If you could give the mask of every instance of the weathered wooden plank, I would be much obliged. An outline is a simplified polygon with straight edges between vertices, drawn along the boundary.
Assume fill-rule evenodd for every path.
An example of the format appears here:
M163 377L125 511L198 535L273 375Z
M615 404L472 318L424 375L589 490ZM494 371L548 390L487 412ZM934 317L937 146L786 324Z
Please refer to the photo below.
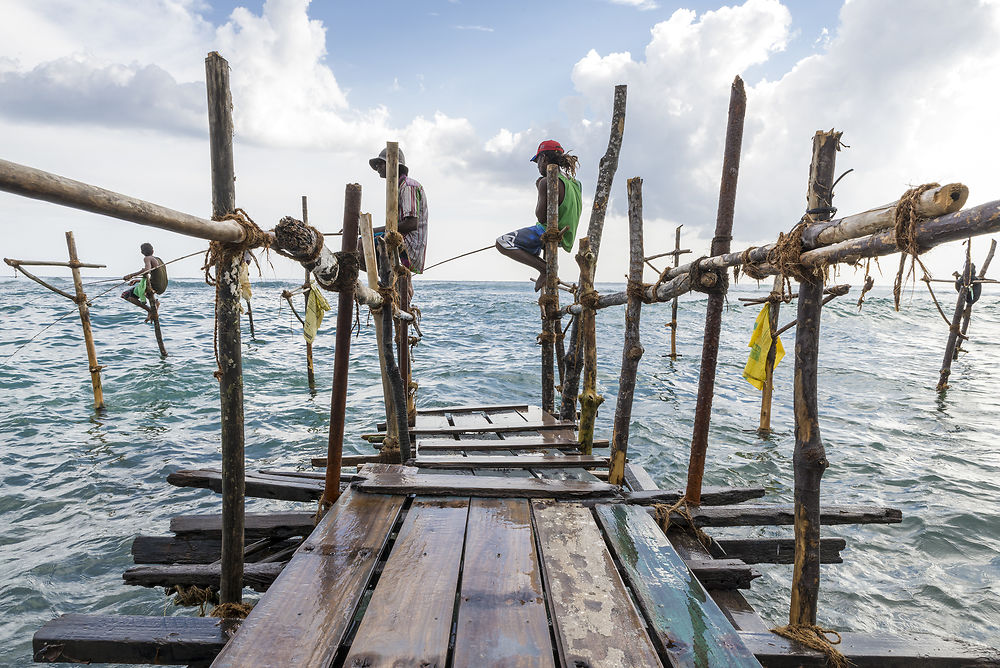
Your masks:
M476 456L471 455L463 457L443 456L418 456L413 463L418 468L450 469L457 468L543 468L595 467L608 465L608 458L583 455L548 455Z
M645 628L644 622L637 614L589 509L576 504L534 501L532 508L549 602L560 658L563 666L611 667L662 666Z
M33 635L34 662L71 663L107 663L183 665L209 661L222 649L228 638L226 623L217 619L185 616L102 616L75 614L67 614L50 621Z
M457 666L502 666L509 668L554 666L554 660L538 562L531 527L530 507L526 500L473 499L470 506L453 663Z
M418 417L421 415L429 415L449 413L456 414L466 412L485 412L527 409L530 405L525 403L515 404L495 404L473 405L463 405L446 407L430 408L417 408Z
M625 468L625 484L628 489L634 492L645 491L653 491L658 489L657 484L643 467L637 463L633 462L627 462Z
M341 459L342 466L349 467L361 464L375 462L379 462L379 455L343 455ZM315 457L310 460L311 466L319 468L327 466L327 457Z
M368 478L354 485L355 489L365 492L383 494L454 495L490 497L555 498L563 499L609 497L614 494L614 488L606 483L594 482L546 480L533 478L509 479L486 476L463 477L424 473L414 474L401 469L371 474Z
M740 639L737 633L700 583L696 580L650 515L640 508L619 504L601 504L596 507L596 516L639 605L650 624L661 652L668 656L673 666L696 666L708 668L714 666L747 667L760 665Z
M765 496L766 490L762 487L734 487L706 486L702 489L701 506L721 506L735 504L755 498L761 498ZM626 503L638 505L667 504L674 504L684 495L684 490L678 489L674 490L650 490L630 492L625 493Z
M502 440L490 439L464 439L460 440L427 438L419 440L419 449L425 453L443 451L462 451L481 450L485 451L500 450L538 450L545 449L578 450L579 445L575 438L550 440L546 440L539 436L532 437L514 436ZM595 439L594 448L609 448L609 439Z
M687 567L706 589L749 589L753 579L763 575L744 562L738 559L717 559L695 560L685 559L684 562Z
M1000 653L996 649L960 640L943 638L924 634L872 634L841 632L842 642L835 647L857 668L962 668L977 666L1000 666ZM741 633L740 636L762 663L770 668L797 668L801 666L827 666L826 657L821 653L804 647L772 633Z
M308 536L315 527L313 512L276 512L274 513L246 513L245 518L245 536L247 540L263 538L269 536L279 537ZM207 514L205 515L183 515L170 518L170 531L180 536L221 537L221 514Z
M792 504L721 506L692 508L691 515L697 527L715 526L737 526L792 525L794 521ZM849 505L832 505L821 508L821 523L825 525L848 524L878 524L899 523L902 519L901 510L877 506ZM675 514L672 521L680 526L686 525L687 520Z
M509 433L533 431L558 430L573 429L576 423L558 421L550 423L540 422L526 422L522 425L492 425L488 424L477 427L439 426L420 427L416 426L410 428L410 435L417 436L435 434L492 433ZM363 434L361 438L380 436L377 434Z
M418 497L410 507L354 639L344 665L357 668L405 666L445 666L450 638L461 559L469 508L469 499L423 499Z
M716 541L728 557L739 559L748 564L764 563L783 564L791 564L794 560L794 539L764 538L766 539L720 539ZM831 564L844 562L840 553L846 546L846 540L842 538L820 538L820 564Z
M484 412L469 412L456 414L448 413L444 416L451 425L458 427L487 428L491 423ZM498 476L510 478L531 478L531 474L527 470L516 468L470 468L471 472L476 476ZM510 450L492 451L497 455L513 457L517 454ZM463 440L474 436L469 434L455 434L456 439ZM487 438L494 437L499 443L503 440L500 434L487 434ZM463 457L468 453L462 453ZM486 432L476 432L477 434Z
M532 470L536 477L553 480L597 481L597 477L591 472L584 468L565 468L549 469L541 468ZM540 421L546 424L557 424L560 420L536 406L532 406L525 410L518 410L516 415L490 416L497 421L509 421L515 423L518 417L522 420L532 422ZM541 439L548 445L565 441L579 441L576 433L572 429L540 431ZM561 449L549 446L544 452L551 455L562 455Z
M216 668L287 667L329 666L345 633L374 569L376 561L403 506L404 497L356 494L351 490L344 494L323 518L242 625L237 633L213 664Z
M290 476L247 473L245 496L250 497L295 501L311 501L318 500L323 491L323 481ZM221 472L213 469L199 469L197 470L179 470L169 474L167 480L170 484L181 487L193 487L207 489L221 493ZM351 479L342 479L343 490Z
M201 587L219 587L221 572L221 564L183 564L181 565L152 565L132 567L123 572L124 584L147 587L181 585L189 586L194 585ZM284 568L285 563L244 563L243 582L244 586L252 588L256 591L262 592L268 589Z
M221 559L221 537L208 537L188 534L183 536L138 536L133 540L132 549L133 561L138 564L206 564ZM270 555L281 552L290 547L298 547L299 539L278 539L267 537L246 543L244 550L244 562L258 562Z

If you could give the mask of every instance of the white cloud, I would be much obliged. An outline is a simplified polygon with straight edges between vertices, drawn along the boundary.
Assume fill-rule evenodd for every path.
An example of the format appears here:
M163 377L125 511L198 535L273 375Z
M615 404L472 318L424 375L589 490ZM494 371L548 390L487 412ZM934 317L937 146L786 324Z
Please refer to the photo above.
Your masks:
M650 10L658 8L659 4L653 0L609 0L614 4L630 6L640 10Z
M457 25L453 27L458 30L469 31L489 32L491 33L495 31L492 27L477 25Z

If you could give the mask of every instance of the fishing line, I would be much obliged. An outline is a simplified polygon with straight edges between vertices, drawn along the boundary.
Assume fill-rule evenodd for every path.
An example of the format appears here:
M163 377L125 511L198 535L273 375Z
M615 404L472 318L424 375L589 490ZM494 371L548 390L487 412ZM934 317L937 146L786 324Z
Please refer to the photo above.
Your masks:
M3 363L0 363L0 367L4 366L18 353L22 350L44 332L51 327L75 312L78 310L74 308L51 323L40 330L27 341L17 349L11 355L7 356Z
M427 267L425 267L423 271L425 272L432 268L459 258L477 253L494 248L496 244L490 244L492 245L475 250L467 252L462 254L436 263Z

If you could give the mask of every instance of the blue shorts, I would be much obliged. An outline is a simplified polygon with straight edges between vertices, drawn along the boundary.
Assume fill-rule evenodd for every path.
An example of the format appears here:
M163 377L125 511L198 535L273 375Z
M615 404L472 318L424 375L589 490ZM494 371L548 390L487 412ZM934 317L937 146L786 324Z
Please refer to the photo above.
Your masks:
M542 236L545 231L544 227L536 223L532 226L526 227L504 234L497 238L497 243L502 247L511 250L520 249L537 256L540 255L543 247Z

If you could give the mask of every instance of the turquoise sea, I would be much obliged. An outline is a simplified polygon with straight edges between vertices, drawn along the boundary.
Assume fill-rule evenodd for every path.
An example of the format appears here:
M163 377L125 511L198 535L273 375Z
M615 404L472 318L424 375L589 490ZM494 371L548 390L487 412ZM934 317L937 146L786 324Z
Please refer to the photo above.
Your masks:
M213 289L198 280L174 280L163 299L162 322L169 358L159 358L151 327L114 290L95 302L91 313L108 408L95 414L80 326L75 313L58 322L9 360L19 345L75 306L24 278L0 281L0 666L30 665L32 632L61 613L173 615L193 613L172 606L160 590L125 587L120 574L131 565L130 544L136 534L166 534L173 514L218 512L219 497L209 491L172 488L164 480L176 468L219 465L219 402L212 347ZM847 538L843 564L822 566L820 621L825 627L868 632L920 631L1000 643L1000 306L989 288L976 306L966 353L956 363L947 395L934 392L948 329L923 291L908 295L897 314L885 289L877 288L859 314L855 290L824 309L819 380L821 431L831 465L823 479L824 503L892 505L903 510L902 525L830 527L823 535ZM418 406L539 401L538 308L529 284L418 282L416 302L422 310L424 338L415 351ZM297 281L257 283L254 301L256 341L243 328L247 467L308 467L309 457L325 453L334 339L332 313L316 341L317 393L308 390L301 330L279 293ZM765 292L748 280L732 289L724 321L705 483L767 486L770 502L792 499L792 331L782 338L788 355L778 368L771 439L756 436L760 394L740 377L757 308L742 305L736 297ZM706 300L701 294L681 299L678 361L669 360L669 305L643 307L642 338L646 352L639 365L629 456L645 466L662 487L682 487L688 459ZM372 326L362 310L359 335L353 341L345 451L373 452L359 437L383 415ZM599 436L610 436L623 338L623 310L617 307L598 314L600 392L607 398L598 421ZM764 566L749 596L764 618L777 625L786 622L791 565ZM729 529L728 536L792 536L791 527ZM248 511L290 507L288 503L248 500ZM950 316L955 292L946 291L942 302ZM794 306L782 308L781 324L794 318ZM115 283L88 286L91 296ZM68 278L54 283L71 290Z

